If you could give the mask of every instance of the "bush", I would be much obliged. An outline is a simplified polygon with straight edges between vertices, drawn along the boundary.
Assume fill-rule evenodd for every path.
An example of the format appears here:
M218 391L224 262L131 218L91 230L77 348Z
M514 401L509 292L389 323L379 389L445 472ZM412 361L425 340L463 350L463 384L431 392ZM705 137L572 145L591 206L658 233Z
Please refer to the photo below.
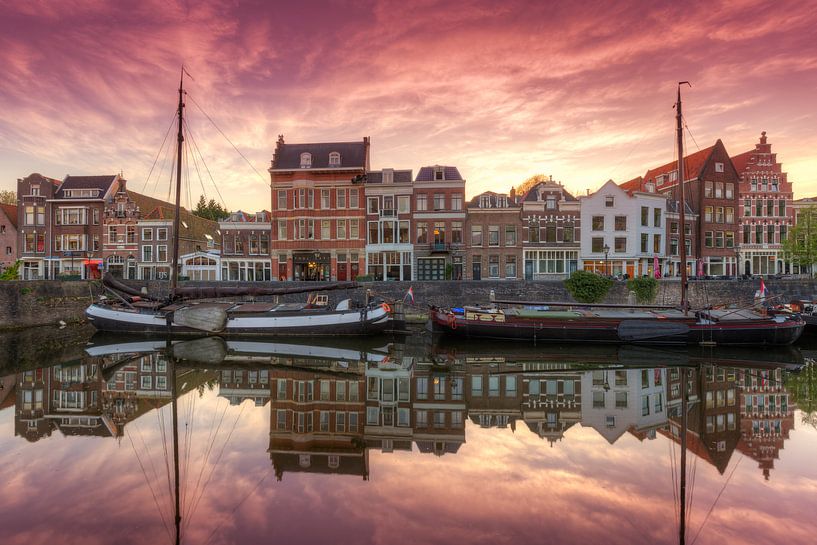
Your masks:
M588 271L574 271L564 283L565 287L573 298L577 301L583 303L599 303L604 299L613 283L611 279L599 275Z
M5 269L0 275L0 280L17 280L19 276L19 271L21 264L21 260L17 260L16 262Z
M657 295L658 283L656 279L649 276L632 278L627 281L627 288L635 293L636 299L639 303L652 303Z

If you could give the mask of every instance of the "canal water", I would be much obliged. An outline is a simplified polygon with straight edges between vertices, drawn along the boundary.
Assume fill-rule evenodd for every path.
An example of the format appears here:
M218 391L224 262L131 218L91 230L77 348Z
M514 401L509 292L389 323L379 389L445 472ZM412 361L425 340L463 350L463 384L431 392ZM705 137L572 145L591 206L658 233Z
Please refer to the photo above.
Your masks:
M288 543L491 543L759 543L813 544L817 535L817 409L814 399L817 376L805 350L750 351L676 350L623 347L572 347L435 342L422 331L402 340L381 338L352 341L186 341L100 336L68 328L0 337L0 484L0 542L4 544L73 543L175 543L205 544Z

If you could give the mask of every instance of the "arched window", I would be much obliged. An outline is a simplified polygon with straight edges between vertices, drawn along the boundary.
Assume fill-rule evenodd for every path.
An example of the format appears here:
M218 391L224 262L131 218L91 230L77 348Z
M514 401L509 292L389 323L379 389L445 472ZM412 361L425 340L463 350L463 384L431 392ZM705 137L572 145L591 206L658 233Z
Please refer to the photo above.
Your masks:
M341 157L339 152L331 152L329 155L329 166L340 166L341 162Z
M122 256L116 255L110 255L107 260L109 265L119 264L123 264L124 260Z
M303 168L311 168L312 164L312 156L310 153L306 152L305 153L301 153L300 158L300 167Z

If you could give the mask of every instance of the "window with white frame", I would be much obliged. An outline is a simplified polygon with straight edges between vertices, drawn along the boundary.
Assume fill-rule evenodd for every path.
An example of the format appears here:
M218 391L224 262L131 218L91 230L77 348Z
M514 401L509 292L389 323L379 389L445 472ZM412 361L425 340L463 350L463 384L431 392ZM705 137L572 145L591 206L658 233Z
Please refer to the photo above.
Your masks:
M331 152L329 155L329 166L340 166L341 162L341 156L339 152Z
M300 154L300 168L311 168L312 164L312 156L309 152L305 152Z
M153 260L153 247L148 245L146 246L142 246L142 257L141 261L146 262L152 262Z
M143 241L152 241L153 239L153 229L151 228L143 228L142 231L142 237L141 237Z

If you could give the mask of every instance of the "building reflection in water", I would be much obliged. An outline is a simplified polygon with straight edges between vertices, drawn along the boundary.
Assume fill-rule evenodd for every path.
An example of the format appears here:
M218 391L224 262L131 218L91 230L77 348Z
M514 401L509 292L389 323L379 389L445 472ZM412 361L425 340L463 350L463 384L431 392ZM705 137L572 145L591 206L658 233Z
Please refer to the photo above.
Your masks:
M678 367L656 367L614 359L602 366L566 360L543 349L507 356L391 344L378 349L262 343L227 344L227 357L199 373L193 365L179 367L180 393L218 383L219 395L235 406L249 400L256 407L270 406L269 455L278 481L288 473L344 474L369 479L369 451L411 451L438 456L455 455L466 442L466 420L479 427L520 433L520 426L554 446L569 439L568 431L575 425L593 429L611 445L628 433L642 441L654 439L657 434L680 443L682 375ZM161 351L131 353L113 344L107 354L103 345L92 356L5 376L0 384L0 407L15 407L15 435L34 442L58 432L64 436L122 437L127 423L171 401L167 359ZM794 425L794 404L785 386L785 371L779 368L741 368L704 364L688 367L686 391L688 403L687 445L690 453L724 473L735 450L756 461L767 480Z

